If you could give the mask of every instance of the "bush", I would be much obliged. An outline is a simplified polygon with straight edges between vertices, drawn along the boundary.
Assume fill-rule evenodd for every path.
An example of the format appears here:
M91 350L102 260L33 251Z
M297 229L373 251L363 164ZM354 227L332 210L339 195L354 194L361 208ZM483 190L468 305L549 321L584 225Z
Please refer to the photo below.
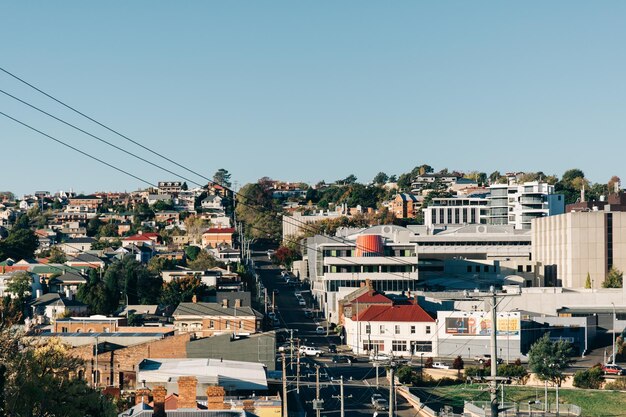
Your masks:
M528 378L528 373L526 369L521 365L509 364L503 364L498 366L498 370L497 372L498 376L502 376L512 378L519 380L521 384L525 384L525 383Z
M397 370L396 375L398 379L401 384L408 384L413 383L414 375L414 373L411 367L407 366L402 366Z
M602 369L595 367L589 369L577 371L574 376L573 384L575 387L587 389L599 389L601 386L604 379L602 375Z
M468 377L482 377L487 375L487 370L481 367L470 366L465 368L465 376Z
M433 363L434 361L432 357L428 357L424 365L425 368L431 368L433 367Z
M464 368L464 362L461 356L457 356L454 360L452 367L453 369L460 370Z
M612 382L607 382L604 387L604 389L609 390L626 390L626 380L624 379L617 379Z

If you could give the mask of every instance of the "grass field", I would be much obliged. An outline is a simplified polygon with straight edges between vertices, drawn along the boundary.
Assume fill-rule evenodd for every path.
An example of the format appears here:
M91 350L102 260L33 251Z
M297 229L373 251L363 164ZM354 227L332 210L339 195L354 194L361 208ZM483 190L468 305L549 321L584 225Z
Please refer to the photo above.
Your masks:
M574 404L582 408L584 417L595 417L626 416L626 393L615 391L566 389L560 388L559 395L561 404ZM424 401L430 407L437 411L442 405L452 405L456 411L462 411L464 401L489 401L489 394L486 385L473 384L471 385L462 385L434 388L415 388L410 390ZM505 390L505 402L516 402L528 405L528 401L537 400L544 401L544 387L531 388L506 385ZM555 401L555 390L549 387L548 400L552 405ZM498 398L502 395L498 392Z

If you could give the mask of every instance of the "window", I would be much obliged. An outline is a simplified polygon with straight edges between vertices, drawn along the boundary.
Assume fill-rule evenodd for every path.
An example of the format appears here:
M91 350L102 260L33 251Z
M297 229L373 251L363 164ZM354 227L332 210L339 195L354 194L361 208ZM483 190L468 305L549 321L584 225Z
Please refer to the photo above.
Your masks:
M431 334L431 326L426 326L425 333L427 334Z
M365 329L366 334L371 334L371 326L368 324Z
M415 334L416 332L416 326L411 326L410 328L410 332L411 334Z
M489 272L489 266L485 265L484 268L484 272Z
M403 352L407 350L407 342L405 341L392 341L392 351L397 352Z
M475 272L480 272L480 266L475 266Z
M532 272L532 265L527 265L526 268L526 272Z
M467 272L469 273L473 272L472 271L471 265L468 265L467 268Z
M214 328L214 321L212 320L210 320L209 324L209 328L212 329Z
M244 327L244 323L245 322L241 321L239 323L239 329L243 329Z
M226 321L225 325L226 329L230 329L230 320L226 320Z
M384 350L384 341L377 340L373 340L371 341L363 341L363 348L365 351L372 352L370 351L379 352L383 352Z
M385 326L383 325L379 325L379 332L380 334L384 334L385 332Z
M64 332L68 332L68 328L66 327L62 327L61 332L66 333ZM80 379L82 379L81 377Z
M523 265L518 265L517 270L519 272L523 272Z
M432 342L428 341L418 341L414 343L414 351L417 352L432 352Z
M400 325L395 325L394 332L395 330L395 334L400 334Z

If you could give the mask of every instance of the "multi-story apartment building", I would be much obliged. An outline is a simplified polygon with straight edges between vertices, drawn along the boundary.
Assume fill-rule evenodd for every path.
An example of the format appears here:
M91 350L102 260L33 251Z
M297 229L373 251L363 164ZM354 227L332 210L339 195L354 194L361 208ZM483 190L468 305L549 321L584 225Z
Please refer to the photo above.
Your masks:
M462 198L452 198L434 198L427 208L422 209L424 217L424 225L431 228L446 227L451 225L478 224L486 224L489 211L489 200L485 198L474 197Z
M532 219L565 213L565 200L563 195L554 193L554 186L543 182L534 181L521 184L511 182L507 184L494 184L490 186L488 224L503 225L511 224L517 229L530 229Z
M180 303L173 314L174 320L174 325L177 332L186 332L193 333L198 337L206 337L228 333L237 335L252 334L261 331L261 327L263 315L255 310L248 306L242 306L239 300L236 300L235 304L231 306L228 305L228 300L224 299L221 304L215 303L194 302L190 303Z
M158 195L173 194L177 194L183 190L183 182L179 181L159 181L158 184Z
M419 210L421 203L417 196L407 193L400 193L395 196L391 203L391 210L396 218L415 218Z

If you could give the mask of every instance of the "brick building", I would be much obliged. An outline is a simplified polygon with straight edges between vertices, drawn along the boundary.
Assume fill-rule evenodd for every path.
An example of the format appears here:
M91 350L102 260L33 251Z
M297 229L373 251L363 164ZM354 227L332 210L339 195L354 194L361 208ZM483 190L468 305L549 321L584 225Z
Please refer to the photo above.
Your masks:
M214 248L220 245L224 244L228 245L232 247L233 243L233 236L235 232L235 228L208 228L202 235L202 246Z
M420 204L417 197L415 195L406 193L397 194L393 201L392 200L391 210L396 218L415 218L420 209Z
M221 303L208 303L202 302L180 303L173 315L174 319L174 327L179 332L193 333L197 337L206 337L215 335L228 333L235 334L252 334L261 330L263 315L248 306L242 306L240 300L235 300L234 305L230 306L227 299L223 299Z

